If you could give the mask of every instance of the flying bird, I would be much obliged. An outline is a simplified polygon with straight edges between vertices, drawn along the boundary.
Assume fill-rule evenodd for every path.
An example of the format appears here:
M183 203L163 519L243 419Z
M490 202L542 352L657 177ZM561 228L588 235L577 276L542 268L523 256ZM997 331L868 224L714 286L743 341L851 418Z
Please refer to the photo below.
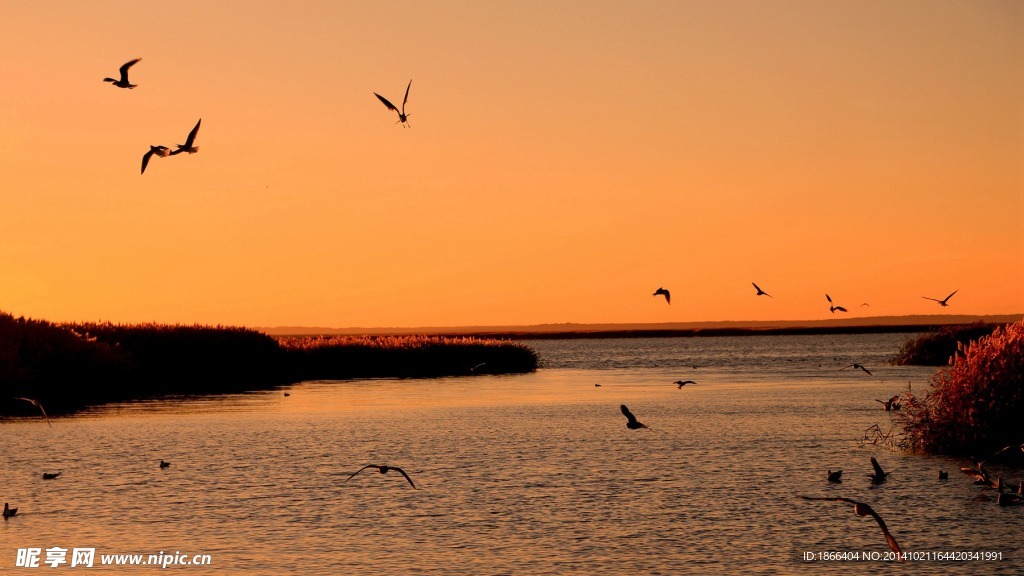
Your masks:
M405 114L405 104L407 103L409 92L411 85L411 80L410 80L406 90L401 109L400 110L388 100L382 96L374 92L374 94L388 109L396 112L399 118L398 122L402 123L405 127L408 123L408 118L412 114Z
M116 87L132 89L138 86L130 83L128 79L128 69L141 60L141 58L136 58L122 65L119 70L120 74L120 78L116 80L108 77L104 78L103 81L112 83Z
M948 307L948 300L954 295L958 292L958 289L953 292L953 293L949 294L946 298L941 300L933 298L927 297L922 297L922 298L930 300L937 302L940 306L944 307Z
M679 380L672 383L678 385L678 389L680 389L687 384L696 384L696 382L691 380Z
M620 407L621 412L626 416L627 420L626 428L632 429L649 428L644 424L637 421L636 417L631 413L627 406L623 404Z
M827 478L830 483L840 483L842 482L841 478L843 471L841 470L834 471L828 470Z
M891 550L897 554L901 554L902 551L895 539L889 531L884 521L868 504L842 497L815 497L801 496L801 498L808 500L841 501L854 504L854 512L861 517L869 515L874 518L880 527ZM900 560L904 560L899 555Z
M8 503L5 501L3 513L3 518L6 519L14 516L18 513L18 508L10 508Z
M41 403L34 399L25 397L17 397L13 399L27 402L35 406L40 410L46 421L48 425L52 428L52 425L49 420L46 412Z
M764 295L765 296L772 297L771 295L761 289L757 284L752 282L752 284L755 288L757 291L756 296L760 296Z
M194 146L194 142L201 123L201 118L190 132L184 145L177 144L177 149L169 153L171 155L175 155L184 152L191 154L198 152L199 148L200 147Z
M61 472L53 473L42 473L42 479L45 480L50 480L55 479L62 474L62 470Z
M840 306L833 305L833 302L830 296L826 294L827 299L830 304L830 312L834 314L836 310L843 312L848 312L844 307Z
M169 148L165 146L154 146L150 145L150 150L143 155L142 161L141 174L144 174L151 157L154 155L161 157L166 157L170 152Z
M872 484L879 484L885 481L889 473L884 471L874 457L871 457L871 463L874 470L873 474L869 475Z
M852 364L844 367L839 370L845 370L851 368L858 369L863 371L869 375L873 375L870 371L861 364L857 363Z
M358 470L347 478L346 482L356 475L360 472L369 468L375 468L382 474L387 474L390 470L394 470L400 473L410 484L414 489L416 488L414 483L405 471L400 468L386 465L377 465L369 464Z
M654 296L663 295L665 298L667 303L670 304L670 300L671 298L669 290L660 287L651 295Z

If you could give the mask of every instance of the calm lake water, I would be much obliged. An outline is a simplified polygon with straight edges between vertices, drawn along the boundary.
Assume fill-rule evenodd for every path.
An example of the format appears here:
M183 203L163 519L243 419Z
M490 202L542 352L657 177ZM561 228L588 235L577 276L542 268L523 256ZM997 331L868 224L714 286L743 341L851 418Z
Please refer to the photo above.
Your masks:
M861 574L881 570L915 574L1020 574L1024 568L1024 507L998 508L992 495L958 472L962 460L900 453L861 441L868 426L890 427L890 415L876 402L912 386L923 392L934 369L885 365L905 339L904 335L787 336L534 341L543 369L530 375L302 383L276 391L197 399L181 398L114 405L55 420L52 429L39 419L0 422L2 495L21 512L0 525L0 573L239 574L444 573L451 574L674 574L697 573L792 574ZM796 495L848 497L868 502L885 520L905 552L1002 552L1003 561L913 561L900 565L863 559L889 551L876 523L855 515L847 503L802 501ZM210 566L100 566L101 554L162 554L190 558L209 554ZM93 568L45 565L47 548L82 548L96 549ZM349 474L370 463L403 467L420 489L414 490L395 471L384 476L370 469L347 481ZM847 552L863 558L844 562L803 561L807 552ZM18 548L42 548L40 568L17 568ZM626 404L651 430L628 430L618 405ZM870 485L871 455L892 475L883 485ZM1024 469L990 468L1014 483L1024 479ZM827 469L844 469L844 483L831 485L825 479ZM863 362L874 375L840 367ZM56 480L42 481L42 472L64 471ZM939 469L951 471L949 481L937 480ZM673 380L696 380L680 390Z

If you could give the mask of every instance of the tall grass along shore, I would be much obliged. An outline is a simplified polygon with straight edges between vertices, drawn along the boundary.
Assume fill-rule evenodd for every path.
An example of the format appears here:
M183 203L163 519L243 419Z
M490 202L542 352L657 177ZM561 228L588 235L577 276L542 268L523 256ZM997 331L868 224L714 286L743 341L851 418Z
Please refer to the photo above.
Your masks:
M221 326L87 323L58 324L0 313L0 415L32 414L35 407L14 398L27 397L39 400L51 412L69 411L100 403L175 394L211 394L263 389L304 380L376 377L411 377L531 372L538 367L537 355L524 345L493 339L422 337L275 338L252 329Z

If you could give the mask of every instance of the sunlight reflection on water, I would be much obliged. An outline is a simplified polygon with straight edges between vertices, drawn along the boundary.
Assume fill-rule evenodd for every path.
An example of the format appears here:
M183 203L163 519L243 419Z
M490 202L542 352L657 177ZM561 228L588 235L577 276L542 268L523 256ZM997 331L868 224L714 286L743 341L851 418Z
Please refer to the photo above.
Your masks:
M917 563L900 568L911 573L1020 574L1022 508L999 508L957 471L959 460L899 453L858 442L868 425L889 426L889 417L874 400L905 389L908 381L923 389L933 369L884 366L903 337L825 337L787 342L698 342L694 339L620 342L578 341L537 345L550 368L519 376L302 383L282 390L209 398L182 398L121 404L54 421L53 430L32 420L2 422L4 499L22 508L18 516L1 524L0 571L12 569L17 547L96 547L98 553L178 551L213 555L212 569L167 568L185 574L338 573L375 566L402 571L465 574L663 573L728 572L788 574L865 573L879 568L874 562L804 563L798 557L805 551L887 551L877 525L840 503L799 501L794 495L840 495L867 501L884 517L905 550L1001 550L1009 560L998 563ZM367 463L400 465L421 489L413 491L399 475L366 471L346 482L347 476ZM867 480L872 455L892 474L890 481L874 487ZM618 406L624 403L653 430L627 430ZM836 369L849 361L870 362L874 376ZM843 484L831 485L824 481L826 469L845 469ZM671 382L684 376L698 382L679 391ZM65 471L56 481L41 481L42 471ZM1022 471L994 469L1017 482ZM949 482L936 480L939 468L952 471ZM96 573L124 573L126 569L92 568ZM156 573L160 569L132 568L129 573ZM159 459L173 462L161 471Z

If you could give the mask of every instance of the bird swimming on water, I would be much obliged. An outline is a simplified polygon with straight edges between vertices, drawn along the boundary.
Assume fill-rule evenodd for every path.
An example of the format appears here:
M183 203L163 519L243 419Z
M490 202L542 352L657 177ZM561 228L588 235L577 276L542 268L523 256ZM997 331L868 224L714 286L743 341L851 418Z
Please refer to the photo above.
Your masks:
M900 555L902 551L895 539L889 531L884 521L868 504L842 497L817 497L801 496L801 498L808 500L841 501L854 504L854 512L861 517L869 515L875 519L881 529L884 536L891 550ZM902 557L899 557L902 562Z
M34 399L25 397L16 397L13 399L27 402L35 406L40 410L46 421L48 425L52 428L52 425L49 420L46 412L41 403Z
M670 300L671 298L669 290L660 287L651 295L655 296L662 295L665 297L667 303L670 304Z
M169 467L171 464L170 462L167 462L163 460L161 460L159 466L162 469Z
M620 407L621 412L626 416L627 420L626 427L630 429L636 429L645 428L649 429L649 427L642 423L640 423L627 407L627 406L623 404Z
M827 478L829 482L834 483L840 483L842 482L841 478L843 471L841 470L834 471L828 470L827 474Z
M757 291L756 296L761 296L763 295L774 298L769 294L761 289L757 284L752 282L752 284L755 288Z
M14 516L18 513L18 508L10 508L8 503L5 501L3 513L3 518L6 519Z
M161 157L166 157L170 152L169 148L165 146L154 146L150 145L150 150L145 153L142 159L141 174L144 174L151 157L154 155Z
M110 78L108 77L103 79L104 82L109 82L118 87L123 88L132 89L136 87L136 84L131 84L128 79L128 69L141 60L141 58L136 58L122 65L119 69L120 75L119 79Z
M944 307L948 307L948 300L954 295L958 292L958 289L953 292L953 293L949 294L946 298L941 300L934 298L926 297L922 297L922 298L930 300L937 302L940 306Z
M938 479L941 480L948 480L948 472L943 470L940 470L938 475Z
M55 479L62 474L62 470L61 472L53 473L42 473L42 479L46 480L50 480Z
M408 118L412 114L405 114L405 106L408 100L409 90L411 86L411 78L407 87L403 101L401 110L400 110L388 100L382 96L374 92L374 94L388 109L396 112L399 118L398 122L402 123L404 127L408 125Z
M193 145L201 123L201 118L190 132L184 145L177 144L177 149L169 153L170 155L174 155L185 152L192 154L198 152L199 147Z
M371 468L375 468L382 474L387 474L390 470L394 470L400 473L410 484L415 489L416 489L415 485L406 472L400 468L386 465L377 465L369 464L358 470L347 478L346 482L362 471Z

